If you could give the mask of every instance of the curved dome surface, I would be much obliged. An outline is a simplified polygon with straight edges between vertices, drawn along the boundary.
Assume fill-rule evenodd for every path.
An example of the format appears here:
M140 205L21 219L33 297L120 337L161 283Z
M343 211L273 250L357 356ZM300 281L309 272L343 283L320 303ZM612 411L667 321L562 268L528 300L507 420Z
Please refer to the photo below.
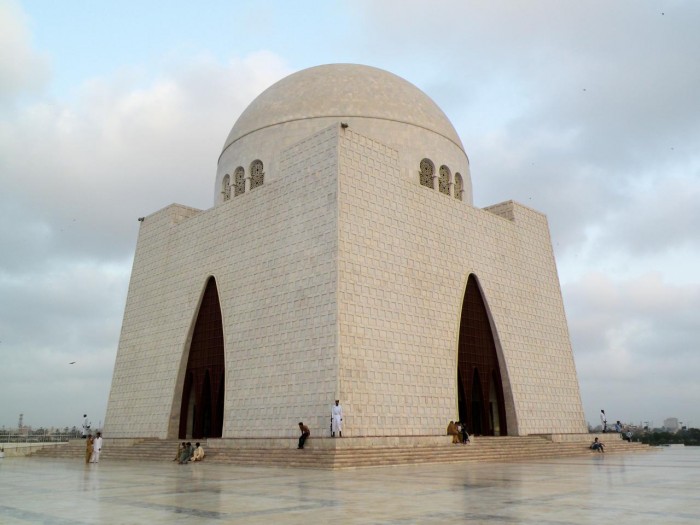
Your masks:
M404 79L386 71L368 66L352 64L332 64L309 68L293 74L275 83L256 98L241 115L230 132L224 146L224 151L237 140L258 130L293 121L332 117L352 117L373 118L409 124L435 132L451 141L464 151L460 138L449 120L436 103L418 88Z

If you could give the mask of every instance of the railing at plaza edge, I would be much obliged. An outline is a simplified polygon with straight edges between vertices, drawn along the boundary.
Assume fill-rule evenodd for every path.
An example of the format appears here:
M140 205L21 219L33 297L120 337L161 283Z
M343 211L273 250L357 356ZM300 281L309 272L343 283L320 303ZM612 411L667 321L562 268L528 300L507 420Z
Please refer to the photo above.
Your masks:
M71 439L80 439L82 435L70 432L70 433L37 434L8 434L0 435L0 444L19 443L63 443L67 442Z

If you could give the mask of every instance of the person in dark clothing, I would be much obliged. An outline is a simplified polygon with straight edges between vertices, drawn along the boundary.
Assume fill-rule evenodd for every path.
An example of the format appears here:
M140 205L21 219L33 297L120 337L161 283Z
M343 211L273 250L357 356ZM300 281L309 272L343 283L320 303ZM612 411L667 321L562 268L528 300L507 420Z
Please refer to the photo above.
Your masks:
M466 423L462 422L461 423L462 444L466 444L470 442L469 437L467 429Z
M310 431L308 427L309 426L304 425L303 422L299 422L299 428L301 432L299 439L298 445L298 449L303 449L306 440L310 435Z
M188 443L184 443L181 451L179 460L179 464L187 464L192 455L193 451L192 447L191 442L186 442Z

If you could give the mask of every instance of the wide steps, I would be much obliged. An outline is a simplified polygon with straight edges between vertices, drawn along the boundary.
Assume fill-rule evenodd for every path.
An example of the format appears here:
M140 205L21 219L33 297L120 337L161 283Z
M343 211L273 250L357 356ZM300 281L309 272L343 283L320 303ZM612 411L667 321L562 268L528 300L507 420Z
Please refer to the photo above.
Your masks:
M471 445L442 445L431 447L401 447L347 448L314 448L312 439L307 444L307 448L299 450L291 446L297 440L290 440L290 448L277 449L209 447L206 441L202 440L206 453L205 462L246 466L274 466L329 469L428 463L451 463L485 461L506 462L597 454L589 449L586 443L555 443L539 436L519 437L486 437L474 438ZM179 442L172 440L141 439L128 446L105 445L100 460L170 461L174 459ZM84 458L85 444L84 440L75 440L66 444L49 447L36 451L32 456L62 458ZM649 451L651 447L638 443L629 443L611 439L606 445L606 453Z
M528 443L494 444L482 439L472 445L451 445L428 448L392 448L350 449L333 451L311 450L274 450L250 449L244 450L224 449L212 451L210 458L215 462L245 465L266 465L307 466L319 468L334 468L422 463L448 463L478 461L513 461L584 455L592 453L585 444L577 443L566 444L552 443L541 438L536 438ZM650 450L646 445L632 444L632 446L613 446L609 452L624 452Z

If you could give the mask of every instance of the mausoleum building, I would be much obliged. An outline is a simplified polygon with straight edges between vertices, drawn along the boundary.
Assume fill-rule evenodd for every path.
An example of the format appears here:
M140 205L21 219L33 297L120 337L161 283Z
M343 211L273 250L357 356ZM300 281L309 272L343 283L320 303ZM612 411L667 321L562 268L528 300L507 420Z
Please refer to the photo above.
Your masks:
M297 436L299 420L308 425L314 437L329 435L330 408L336 398L344 406L344 437L444 435L449 420L465 420L471 433L483 435L572 434L587 432L547 219L542 213L512 201L483 208L474 208L469 160L457 132L440 108L416 86L386 71L361 65L338 64L315 67L290 75L267 89L241 114L225 142L216 173L213 207L204 211L175 203L150 215L141 222L104 428L107 437L203 438L261 438Z

